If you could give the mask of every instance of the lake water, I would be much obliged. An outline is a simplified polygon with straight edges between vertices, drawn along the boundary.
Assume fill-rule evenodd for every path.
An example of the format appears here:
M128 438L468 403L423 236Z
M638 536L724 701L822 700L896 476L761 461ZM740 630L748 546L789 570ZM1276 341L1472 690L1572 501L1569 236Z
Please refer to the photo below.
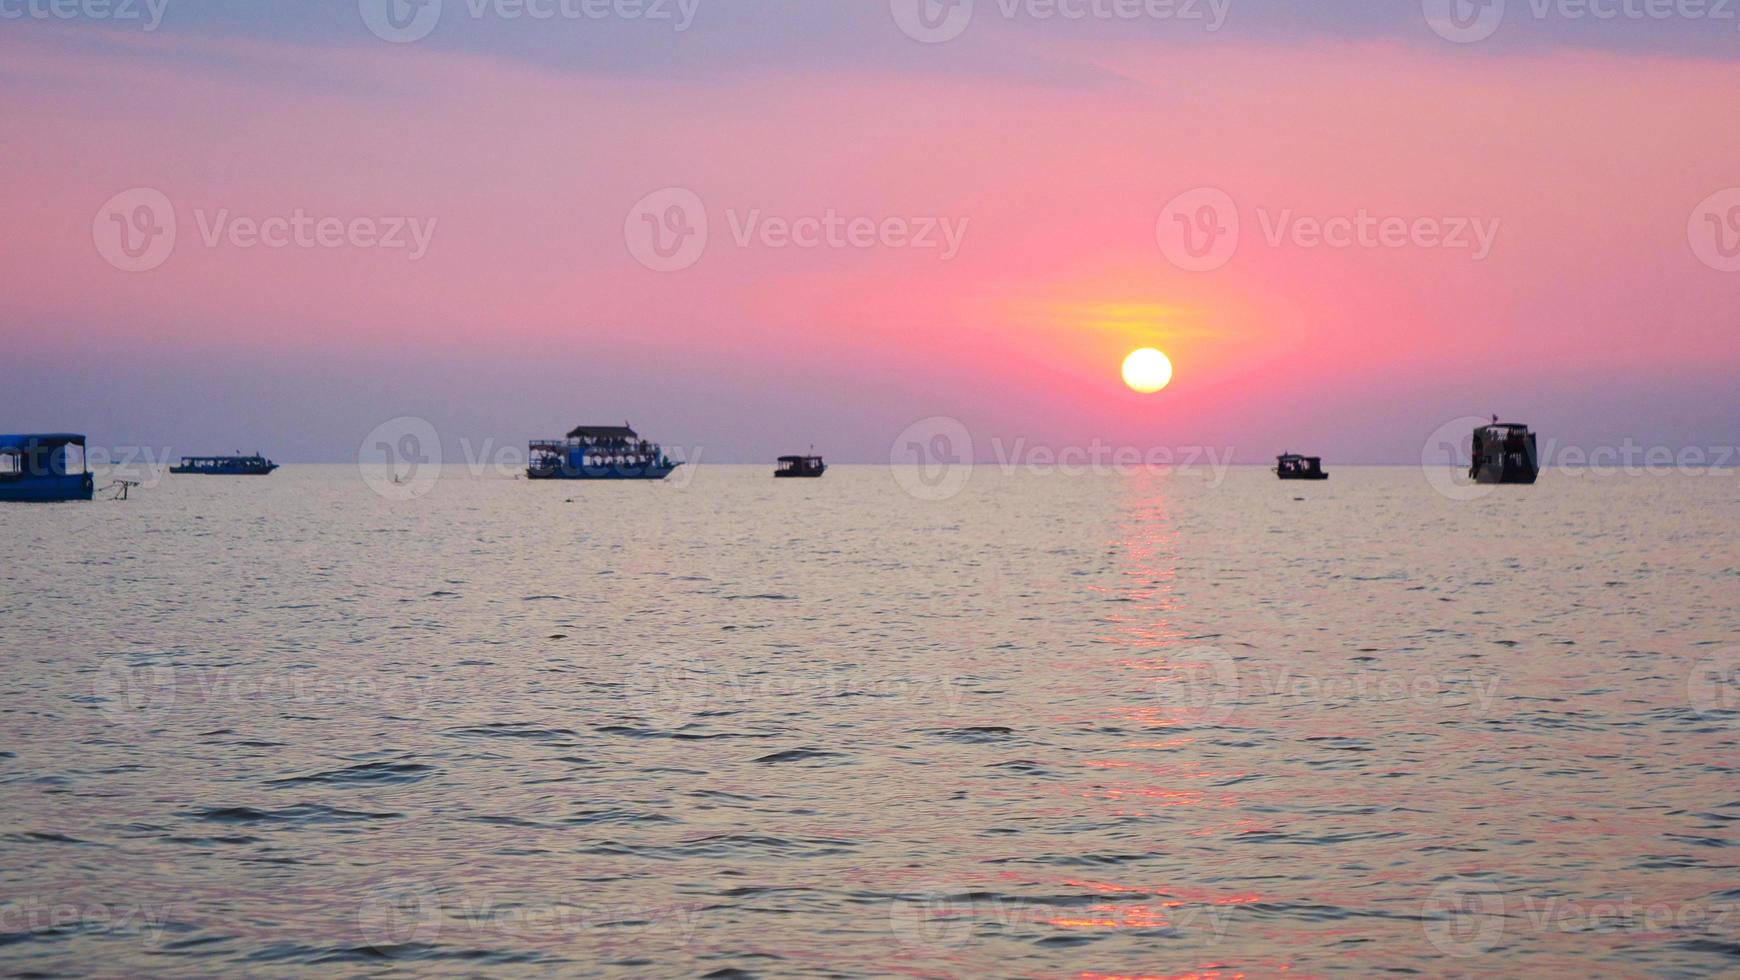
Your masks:
M0 717L0 965L15 973L309 976L348 973L658 976L1257 976L1359 973L1708 976L1740 970L1736 750L1740 743L1740 473L1652 476L1559 472L1463 501L1437 493L1417 469L1338 468L1324 484L1281 484L1263 470L1066 477L980 468L956 497L916 498L884 467L835 467L820 481L773 481L766 467L699 467L680 484L550 484L449 472L421 499L387 500L351 467L289 466L269 478L166 477L123 502L0 508L5 667Z

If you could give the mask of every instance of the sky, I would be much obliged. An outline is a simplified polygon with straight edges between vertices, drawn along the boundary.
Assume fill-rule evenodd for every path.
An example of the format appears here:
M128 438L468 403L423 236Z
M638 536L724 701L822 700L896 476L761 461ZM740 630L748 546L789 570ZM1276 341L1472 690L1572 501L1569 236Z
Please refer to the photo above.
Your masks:
M1216 447L1252 464L1298 449L1346 462L1413 463L1445 423L1495 412L1575 446L1725 447L1740 443L1740 129L1740 3L1727 0L1315 0L680 0L0 0L0 333L11 369L0 393L0 431L87 431L94 444L177 454L260 449L285 462L348 462L392 419L427 420L450 455L629 420L644 434L715 462L757 462L812 446L838 461L885 462L924 419L958 419L982 458L998 446ZM1165 392L1140 396L1119 380L1122 357L1146 345L1166 351L1177 373Z

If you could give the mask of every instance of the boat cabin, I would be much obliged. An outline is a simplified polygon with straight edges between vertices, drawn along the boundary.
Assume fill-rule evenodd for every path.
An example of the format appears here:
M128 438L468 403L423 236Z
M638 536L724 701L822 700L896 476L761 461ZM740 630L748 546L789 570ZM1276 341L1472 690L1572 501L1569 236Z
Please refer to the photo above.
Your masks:
M86 457L86 437L81 434L42 434L0 435L0 501L45 502L91 500L93 493L93 478L88 469Z
M259 453L249 456L183 456L179 464L170 468L171 474L234 475L266 475L278 468L277 464Z
M819 477L826 471L826 465L821 456L810 455L779 456L775 476L784 478Z
M1490 424L1483 425L1473 430L1470 477L1478 483L1495 484L1532 484L1537 480L1539 468L1535 434L1525 424L1500 422L1495 414Z
M1288 453L1277 457L1276 473L1281 480L1320 480L1327 479L1327 474L1323 472L1320 457L1311 457Z

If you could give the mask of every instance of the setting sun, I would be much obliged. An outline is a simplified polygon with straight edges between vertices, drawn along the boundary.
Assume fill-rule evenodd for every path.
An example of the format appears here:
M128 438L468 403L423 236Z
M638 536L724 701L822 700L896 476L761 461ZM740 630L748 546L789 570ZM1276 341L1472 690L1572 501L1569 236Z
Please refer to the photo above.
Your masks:
M1145 394L1157 392L1167 387L1173 377L1173 365L1165 354L1155 348L1141 348L1130 353L1123 363L1122 370L1123 381L1134 391Z

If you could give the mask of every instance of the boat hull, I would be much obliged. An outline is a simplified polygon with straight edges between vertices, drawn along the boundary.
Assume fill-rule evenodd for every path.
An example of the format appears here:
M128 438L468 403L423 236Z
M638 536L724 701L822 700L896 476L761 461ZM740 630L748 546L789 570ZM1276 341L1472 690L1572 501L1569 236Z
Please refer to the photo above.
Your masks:
M1292 474L1282 473L1277 475L1279 479L1290 481L1296 480L1311 481L1322 481L1329 479L1329 474L1325 473L1307 474Z
M46 503L88 501L93 497L94 482L90 474L55 477L32 478L11 482L0 483L0 502Z
M1476 468L1473 475L1475 483L1496 485L1501 484L1532 485L1537 481L1538 469L1514 466L1507 468L1501 465L1488 465Z
M531 480L590 480L594 481L663 480L681 464L667 466L660 464L641 467L627 466L530 467L527 471L527 478Z
M810 479L819 478L824 474L826 467L811 471L776 471L774 474L775 478L786 479Z
M169 473L179 475L209 475L232 476L266 476L279 467L274 464L266 467L248 468L199 468L174 466L169 469Z
M1479 484L1504 484L1531 485L1536 482L1540 467L1535 435L1531 432L1503 443L1482 445L1478 440L1478 432L1474 458L1470 471L1470 479Z

